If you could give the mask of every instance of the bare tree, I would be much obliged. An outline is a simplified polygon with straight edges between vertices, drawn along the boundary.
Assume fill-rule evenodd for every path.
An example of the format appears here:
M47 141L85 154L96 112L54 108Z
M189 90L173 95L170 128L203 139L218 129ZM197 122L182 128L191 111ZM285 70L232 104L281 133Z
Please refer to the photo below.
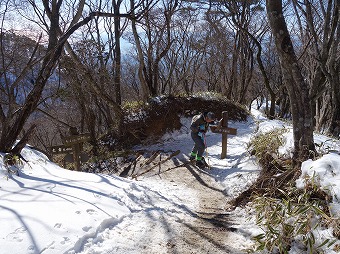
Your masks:
M251 3L245 2L238 3L233 1L229 2L225 2L224 5L229 11L231 15L233 24L237 27L244 36L249 37L253 41L257 48L256 58L258 65L258 67L262 75L264 84L270 96L270 102L271 100L270 108L267 113L270 119L273 119L275 116L275 110L276 94L270 83L270 79L265 68L265 64L262 59L262 51L263 51L261 42L263 38L266 38L268 28L267 21L264 19L260 20L259 15L254 15L257 13L261 14L263 10L259 2L255 2ZM253 20L258 20L258 22L253 22ZM255 6L252 9L252 3Z
M153 6L153 8L146 12L141 22L142 28L146 34L141 36L138 32L136 20L132 20L132 30L134 37L138 55L139 67L138 75L143 89L143 96L145 100L150 96L154 96L159 95L159 73L160 63L170 49L172 43L171 30L171 21L179 3L178 0L170 1L163 1Z
M24 134L22 141L12 148L25 123L27 111L30 111L34 99L30 93L34 88L34 83L33 79L35 74L39 72L39 64L41 59L39 53L45 54L46 50L36 42L26 36L21 35L17 35L12 31L7 31L4 29L6 16L11 14L10 12L14 11L14 5L12 1L1 2L1 9L3 9L0 35L0 48L1 60L0 77L2 85L1 90L0 120L1 126L0 147L0 151L8 152L12 150L17 153L27 141L28 137L34 126L28 129L28 133Z
M281 68L285 79L285 85L289 95L292 115L293 125L294 148L293 159L297 164L311 157L315 150L313 135L313 117L311 109L311 101L309 97L309 88L302 74L300 66L298 62L286 23L283 12L282 1L275 1L267 0L266 3L268 17L271 29L275 39L275 43L280 59Z
M19 153L27 141L29 134L33 131L34 126L29 127L28 132L14 148L13 147L19 135L23 129L27 120L36 109L38 105L45 86L54 70L63 51L66 42L75 31L92 20L96 16L116 17L116 13L105 13L98 11L91 12L86 15L84 10L85 0L79 0L76 4L75 2L69 3L65 0L54 0L50 1L46 0L42 1L42 6L38 5L34 0L28 0L28 4L32 6L38 18L37 23L47 31L47 45L45 53L42 58L40 68L34 80L32 89L28 91L27 96L24 101L16 111L9 111L1 108L0 117L2 124L2 130L0 140L0 151L5 152ZM123 14L119 14L120 17L130 18L130 12ZM62 13L65 13L65 10L70 19L61 16ZM134 18L140 14L135 12ZM66 6L71 8L68 12ZM87 16L82 18L83 13ZM137 3L136 8L140 5ZM74 13L73 16L68 14Z
M114 13L114 18L97 16L83 29L82 40L73 45L66 43L66 48L69 57L64 58L64 76L73 87L72 92L78 104L78 107L81 112L83 121L91 135L91 144L96 147L96 137L104 132L115 132L119 133L122 129L123 120L121 86L121 54L120 41L121 35L127 23L125 18L122 28L119 8L122 2L104 3L99 1L98 5L88 6L90 10L95 11L95 8L107 13Z
M307 81L310 85L310 96L315 109L316 119L316 128L319 130L323 129L330 133L337 135L340 133L339 125L340 115L340 89L339 91L340 71L339 63L340 25L339 17L340 9L340 4L338 0L318 1L304 0L306 1L292 1L300 29L299 34L303 47L301 50L301 62L305 72Z
M172 27L172 34L173 42L170 49L161 62L160 75L160 94L177 94L184 91L189 95L193 92L197 71L200 65L198 63L202 56L202 51L199 49L197 41L200 40L200 32L202 28L199 23L199 12L189 6L182 6L173 18Z
M201 82L201 74L204 61L205 50L208 42L204 40L206 29L206 25L201 22L199 11L189 5L179 9L174 19L173 36L173 44L168 53L165 57L163 62L164 66L162 73L168 74L167 75L163 82L162 89L163 93L167 85L169 86L169 93L177 93L184 92L189 95L196 91L202 91Z
M254 54L255 48L254 41L249 38L248 34L243 31L243 29L250 31L252 26L251 24L256 12L251 7L257 4L256 1L204 1L198 3L204 12L204 25L205 29L204 32L205 36L203 39L205 45L201 76L202 83L206 85L208 90L221 92L230 99L246 104L250 97L248 92L252 83L255 67Z

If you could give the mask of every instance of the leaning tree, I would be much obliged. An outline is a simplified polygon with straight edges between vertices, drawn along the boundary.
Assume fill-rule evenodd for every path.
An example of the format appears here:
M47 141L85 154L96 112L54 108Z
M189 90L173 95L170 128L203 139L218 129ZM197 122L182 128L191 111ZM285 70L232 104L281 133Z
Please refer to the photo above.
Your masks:
M150 6L146 4L142 1L134 3L134 11L131 10L123 14L115 12L101 12L97 10L90 12L86 10L86 0L73 1L63 0L43 0L41 4L33 0L30 0L25 3L21 2L24 6L25 11L30 5L33 9L32 15L25 16L31 21L36 18L35 22L43 29L45 33L44 38L47 42L44 54L39 61L40 67L32 81L32 88L27 92L27 96L19 101L13 101L13 97L9 96L10 102L5 106L1 105L0 110L1 131L0 140L0 151L6 153L19 154L26 143L35 126L30 126L28 130L16 145L16 141L24 129L26 123L29 118L36 109L40 101L46 84L53 73L60 58L64 51L65 45L70 37L81 27L87 24L93 19L98 16L114 18L118 16L135 20ZM20 81L30 69L32 62L35 58L36 50L32 52L27 64L28 68L23 68L22 74L11 77L13 83ZM1 15L7 14L8 7L13 5L11 0L2 1L0 6L2 10ZM20 6L16 6L11 10L18 14ZM17 107L9 107L15 103ZM14 92L10 88L9 92ZM1 33L3 32L2 26Z

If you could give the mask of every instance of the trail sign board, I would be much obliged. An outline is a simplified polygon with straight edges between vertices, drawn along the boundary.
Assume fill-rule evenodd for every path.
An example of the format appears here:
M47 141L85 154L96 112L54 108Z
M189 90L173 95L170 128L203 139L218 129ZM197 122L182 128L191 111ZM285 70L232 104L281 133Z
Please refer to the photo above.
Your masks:
M72 152L72 148L71 146L59 145L58 146L54 146L50 147L50 152L51 150L52 155L55 154L63 154L67 153Z
M212 132L217 133L235 135L237 134L237 129L228 127L222 127L218 128L218 127L213 128L215 127L211 128Z
M79 171L80 169L80 163L88 160L88 155L84 154L86 153L81 153L82 149L82 143L83 143L90 140L90 134L88 133L83 133L85 134L73 135L62 138L64 145L54 146L50 147L51 153L54 154L65 154L67 155L63 158L65 162L74 162L76 170Z
M85 142L90 140L90 134L88 133L83 133L85 134L74 135L68 136L63 138L63 143L66 145L72 145Z

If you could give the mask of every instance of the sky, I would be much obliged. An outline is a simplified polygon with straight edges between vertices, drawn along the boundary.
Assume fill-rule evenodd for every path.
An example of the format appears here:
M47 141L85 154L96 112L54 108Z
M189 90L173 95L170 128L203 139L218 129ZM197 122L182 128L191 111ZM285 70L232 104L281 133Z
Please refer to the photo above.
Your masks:
M135 179L111 175L77 172L64 169L50 161L42 154L27 147L21 153L28 162L16 167L19 171L19 176L7 174L7 169L0 159L0 217L1 223L0 238L1 254L31 254L35 253L54 254L65 253L69 254L82 253L92 254L107 253L225 253L244 253L254 245L252 238L262 232L260 227L255 223L255 213L250 205L226 211L227 206L223 207L223 202L230 200L248 188L256 179L260 170L255 158L248 153L247 145L252 137L260 132L266 132L272 129L285 127L288 131L285 135L285 145L280 148L280 153L290 153L293 143L291 128L286 122L266 119L260 111L254 109L247 122L229 122L229 127L237 128L237 135L228 137L227 159L220 159L221 149L221 134L208 132L206 137L208 148L204 156L212 168L203 172L197 169L190 172L184 168L169 169L169 167L160 168ZM339 151L339 141L319 134L315 134L315 141L326 154L315 161L310 160L303 163L301 177L296 183L298 188L304 188L304 179L307 175L318 176L321 187L328 191L333 198L330 208L332 215L339 218L340 212L340 156L334 151ZM218 234L228 247L229 252L224 251L220 248L215 250L216 245L199 237L196 229L191 226L201 206L199 196L210 195L203 187L203 177L208 177L207 184L216 184L222 202L217 205L221 213L227 213L232 223L233 232L225 232L216 228L214 234ZM160 149L167 155L171 151L181 150L180 154L166 165L187 160L192 144L189 132L190 119L183 117L181 130L166 134L155 144L135 148L153 151ZM331 228L319 228L315 228L316 242L320 243L326 238L331 237ZM293 244L290 254L305 253L299 244ZM326 253L339 253L330 248L323 246ZM194 180L186 178L195 175ZM169 170L163 174L159 174L163 170Z

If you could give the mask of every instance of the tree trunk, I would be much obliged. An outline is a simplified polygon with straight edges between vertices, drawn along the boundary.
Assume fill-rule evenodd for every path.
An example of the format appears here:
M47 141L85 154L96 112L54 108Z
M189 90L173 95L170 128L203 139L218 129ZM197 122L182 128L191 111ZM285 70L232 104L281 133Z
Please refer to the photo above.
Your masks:
M45 57L43 58L42 65L35 81L33 89L28 94L22 107L18 109L15 113L5 116L0 113L0 118L8 117L3 120L5 128L2 129L0 140L0 152L11 152L13 146L18 138L19 135L23 129L25 124L30 116L36 109L41 97L44 88L57 63L57 62L61 55L65 44L67 40L77 29L91 21L94 17L99 16L115 17L115 14L98 12L92 12L86 17L82 21L78 22L81 16L85 2L84 0L79 2L77 13L74 17L69 27L64 34L60 34L59 20L62 1L52 1L43 1L44 9L50 21L50 26L48 32L48 46ZM130 12L129 14L120 14L121 17L131 18ZM117 106L114 103L113 106Z
M121 35L120 26L120 16L119 18L121 1L119 0L117 2L113 0L114 8L114 15L115 13L114 22L114 28L115 44L114 75L114 79L115 93L116 103L121 106L122 101L121 98L121 56L120 39Z
M144 75L146 66L145 65L142 48L140 40L137 31L136 20L134 19L131 20L131 25L134 38L136 45L137 52L139 64L138 73L139 80L141 84L142 92L142 96L144 101L148 101L147 100L150 94L150 91L147 82L148 77L145 78ZM130 0L130 3L132 7L132 11L134 8L134 1ZM134 18L134 11L131 13Z
M313 118L311 108L311 101L309 98L309 89L300 70L297 59L291 40L283 14L282 7L282 1L266 0L267 13L271 29L275 39L276 46L280 59L280 63L285 79L285 83L290 99L293 123L294 150L293 155L293 160L298 167L301 162L315 155L315 147L313 137Z
M8 116L9 120L6 122L8 123L7 128L2 130L2 133L0 141L0 151L5 152L11 152L13 146L24 127L27 120L31 114L36 108L41 97L42 92L46 83L52 72L62 52L62 45L58 45L59 12L60 6L53 5L50 20L51 21L49 33L49 43L46 54L43 60L42 67L39 72L37 77L33 88L28 95L23 106L15 113L15 116Z

